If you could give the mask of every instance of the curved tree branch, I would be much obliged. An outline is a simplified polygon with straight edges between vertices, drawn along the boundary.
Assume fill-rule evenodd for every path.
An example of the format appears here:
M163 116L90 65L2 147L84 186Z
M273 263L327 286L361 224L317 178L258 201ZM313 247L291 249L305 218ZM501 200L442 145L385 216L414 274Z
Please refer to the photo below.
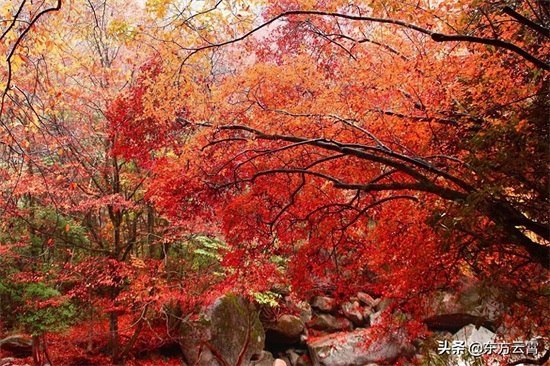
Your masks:
M308 167L302 168L279 168L263 170L255 173L251 178L238 181L243 182L252 182L259 177L274 174L295 174L315 176L334 183L334 188L370 192L410 190L429 193L450 201L466 201L471 193L476 193L476 189L465 182L457 186L465 190L460 191L438 183L432 178L439 176L452 183L458 178L445 172L441 172L423 159L407 156L390 150L357 144L345 144L329 139L319 138L315 139L292 135L269 134L252 127L244 125L219 125L215 127L218 131L241 131L251 133L250 139L254 139L287 142L292 144L271 151L285 150L293 146L306 145L336 153L333 157L352 156L359 159L377 163L408 175L413 181L381 183L374 181L366 183L352 183L343 181L336 177L318 171L312 170ZM491 201L479 207L489 219L503 229L512 240L527 251L533 260L547 268L550 261L550 251L547 245L536 242L519 228L523 227L548 241L548 232L543 225L527 217L504 199ZM267 150L260 155L250 158L248 161L267 154ZM202 126L213 127L211 123L201 123Z
M449 35L438 33L426 28L410 23L401 20L375 17L354 15L313 10L294 10L283 12L256 27L240 36L227 41L207 45L193 48L183 48L192 52L184 58L181 64L182 67L191 56L200 51L223 46L239 42L273 23L279 19L294 15L301 15L324 16L346 19L354 21L367 21L384 24L390 24L413 30L420 33L430 36L435 42L463 41L471 43L477 43L494 46L500 48L506 49L515 53L534 64L535 66L544 70L550 71L550 64L543 61L516 45L505 41L491 38L485 38L463 35Z
M6 58L7 66L7 78L5 88L1 91L2 95L0 99L0 116L2 116L4 108L4 104L6 96L10 88L13 75L12 74L12 67L11 60L16 50L22 41L28 33L38 21L42 17L51 12L57 11L61 9L62 4L62 0L58 0L56 5L52 7L45 9L41 11L31 20L27 26L16 39L11 49ZM15 17L12 23L1 36L0 39L1 41L11 29L16 21L17 18L20 14L26 1L23 1L15 16Z
M518 13L509 6L506 6L503 8L503 12L508 15L512 17L522 24L523 24L529 27L543 35L543 36L550 37L550 29L549 29L534 22Z
M516 45L508 42L496 39L476 37L475 36L457 35L447 35L438 33L434 33L430 36L434 41L438 42L461 41L472 43L476 43L495 46L496 47L509 50L521 56L543 70L550 71L550 64L543 61Z

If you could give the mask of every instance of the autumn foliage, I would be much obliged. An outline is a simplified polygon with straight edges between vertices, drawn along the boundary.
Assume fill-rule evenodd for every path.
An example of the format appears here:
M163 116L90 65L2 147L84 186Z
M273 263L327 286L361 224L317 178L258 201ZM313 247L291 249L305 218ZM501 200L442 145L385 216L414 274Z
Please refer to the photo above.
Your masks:
M544 1L486 2L379 1L354 4L346 1L204 2L201 9L175 1L150 1L142 8L124 10L123 2L12 2L2 7L0 170L0 251L1 255L0 304L3 332L22 331L49 345L43 354L33 354L36 365L44 358L116 364L177 343L175 319L185 318L220 294L233 291L250 297L283 286L299 299L328 293L342 300L359 290L393 300L383 327L406 327L412 340L430 334L422 320L436 294L476 283L506 308L497 323L510 334L526 337L548 334L549 202L548 177L550 14ZM405 320L391 317L398 312L406 313Z

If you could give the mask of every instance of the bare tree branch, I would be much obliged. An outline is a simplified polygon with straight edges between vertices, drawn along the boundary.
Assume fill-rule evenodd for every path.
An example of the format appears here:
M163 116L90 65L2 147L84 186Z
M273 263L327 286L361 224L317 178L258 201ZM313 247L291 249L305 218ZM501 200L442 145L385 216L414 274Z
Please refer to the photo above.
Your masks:
M191 56L200 51L223 46L239 42L280 19L294 15L326 16L346 19L354 21L367 21L384 24L390 24L413 30L420 33L430 36L434 41L439 42L461 41L495 46L499 48L506 49L515 53L534 64L538 68L549 71L550 69L550 64L543 61L513 43L491 38L486 38L464 35L449 35L438 33L426 28L410 23L401 20L375 17L354 15L313 10L294 10L281 13L246 33L240 36L227 41L193 48L183 48L192 52L185 57L182 62L182 66Z
M547 28L534 22L518 13L509 6L505 6L502 11L506 14L509 15L515 19L522 24L523 24L533 29L541 34L546 37L550 37L550 29Z

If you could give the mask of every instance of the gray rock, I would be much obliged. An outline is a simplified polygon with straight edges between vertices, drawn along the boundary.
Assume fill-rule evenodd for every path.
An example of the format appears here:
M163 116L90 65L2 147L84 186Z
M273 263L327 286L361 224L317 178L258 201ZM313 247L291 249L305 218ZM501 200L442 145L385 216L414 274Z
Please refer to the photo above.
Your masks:
M496 338L496 334L483 327L475 328L477 327L471 324L461 329L455 334L453 336L454 340L464 341L467 346L473 343L481 343L483 344L493 342Z
M399 358L413 354L415 349L411 344L406 342L403 337L398 334L390 334L385 336L381 339L372 339L374 332L370 329L357 329L352 332L344 332L332 334L318 338L309 343L308 346L314 366L339 366L362 365L370 363L392 364Z
M300 355L295 352L292 350L287 350L287 352L286 353L289 359L292 366L298 366L301 359Z
M357 295L357 297L362 303L371 308L375 308L378 304L380 301L380 299L376 299L372 298L369 294L362 292L358 292Z
M284 360L277 358L279 359L275 359L273 363L273 366L287 366L287 364Z
M379 311L383 311L389 307L393 301L394 300L390 299L386 298L387 299L381 299L375 307L376 310Z
M365 322L365 323L367 326L369 322L370 324L370 317L374 312L372 308L366 306L362 308L362 312L363 318Z
M337 318L329 314L321 314L313 319L309 324L308 322L308 327L313 329L330 333L344 331L349 331L353 329L353 325L348 319L344 318Z
M468 325L457 332L457 333L453 335L453 339L457 341L463 341L466 349L468 349L470 345L475 343L483 345L483 344L492 343L496 340L496 334L483 327L476 328L476 326L472 325ZM475 357L468 358L464 358L456 355L450 355L450 362L457 366L472 366L477 364Z
M301 320L305 323L308 323L312 318L313 313L312 312L312 308L310 304L307 302L303 301L296 304L295 305L299 310L299 316Z
M490 329L495 330L495 324L503 312L503 306L498 300L499 294L497 290L485 287L476 283L473 279L463 278L461 291L455 292L446 292L442 291L433 296L431 302L427 308L424 320L430 329L435 330L446 330L454 332L470 323Z
M183 354L186 364L191 365L197 363L200 357L202 356L203 346L199 341L203 335L203 333L206 333L206 328L199 323L184 322L180 325L179 329L180 333L179 342L178 342Z
M337 305L335 300L332 298L324 296L317 296L312 299L311 304L312 307L322 312L329 313L335 313L337 309Z
M180 346L185 357L187 363L202 366L217 366L225 363L232 364L249 364L262 358L265 341L265 334L257 312L253 304L241 297L230 295L226 295L219 298L202 313L198 322L185 324L181 328Z
M369 323L371 326L379 323L379 319L382 312L381 311L377 311L377 312L370 314L369 319Z
M301 333L303 333L305 325L300 317L288 314L284 314L278 318L276 322L272 323L266 324L266 338L268 343L280 345L291 345L299 342Z
M259 357L259 359L254 359L250 361L250 365L255 366L272 366L274 362L274 360L273 356L270 352L266 351L262 351L262 352Z
M357 326L361 326L365 324L362 306L361 308L359 304L356 300L355 302L346 302L342 304L341 308L342 312L346 318L350 320L353 324Z

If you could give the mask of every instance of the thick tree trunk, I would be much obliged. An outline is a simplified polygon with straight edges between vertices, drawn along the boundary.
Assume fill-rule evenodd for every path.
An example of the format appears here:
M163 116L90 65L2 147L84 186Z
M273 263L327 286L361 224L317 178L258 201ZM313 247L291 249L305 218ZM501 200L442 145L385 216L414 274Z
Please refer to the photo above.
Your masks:
M125 347L121 354L121 358L124 359L126 358L132 349L138 339L145 320L145 317L149 306L150 305L146 304L143 309L137 322L137 324L132 337L128 343Z
M119 361L119 357L120 349L119 341L118 318L118 314L115 310L109 314L110 336L110 346L112 357L112 364L117 365Z
M37 335L33 335L32 338L32 350L33 362L35 366L41 366L42 364L40 348L40 337Z
M88 330L87 349L87 353L91 353L93 349L93 318L94 314L93 309L92 298L91 291L88 295L89 316L89 326Z
M158 252L153 244L154 240L154 222L155 220L153 208L151 206L147 206L147 239L146 237L148 248L149 254L149 258L158 258L158 255L155 253Z
M46 358L46 360L50 366L53 366L53 364L51 360L47 346L46 333L44 333L42 337L43 339L42 345L44 357Z

